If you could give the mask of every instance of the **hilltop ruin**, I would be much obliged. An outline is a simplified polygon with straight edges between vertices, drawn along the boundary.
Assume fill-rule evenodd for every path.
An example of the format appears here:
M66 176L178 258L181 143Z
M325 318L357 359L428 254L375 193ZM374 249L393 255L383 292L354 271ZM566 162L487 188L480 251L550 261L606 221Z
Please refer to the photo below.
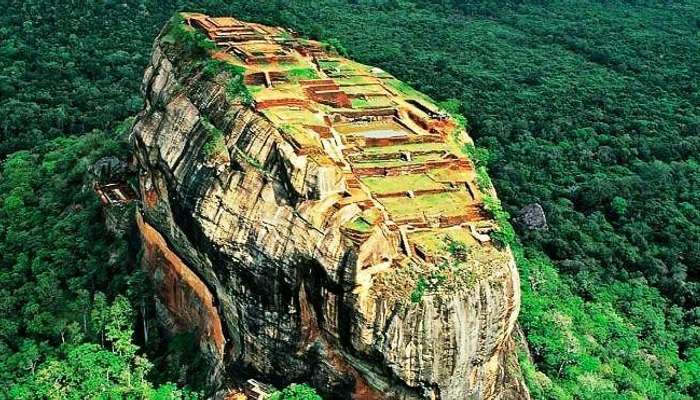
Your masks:
M496 193L478 181L474 163L466 154L471 141L463 127L429 98L382 70L351 61L330 44L300 38L291 30L194 13L183 13L158 37L144 81L146 105L133 130L140 175L141 213L138 224L145 239L144 265L159 291L164 324L172 331L198 330L201 348L212 364L211 383L251 378L275 384L306 380L330 398L462 399L467 398L521 398L527 394L518 376L511 335L519 307L518 276L508 247L495 245L492 234L498 228L483 203Z
M309 214L312 220L324 221L341 209L348 215L341 231L361 248L382 225L401 251L390 258L379 255L368 255L364 269L372 270L372 274L391 268L400 268L410 262L418 265L444 258L450 241L457 241L479 253L479 248L491 246L488 233L495 227L481 201L484 194L476 185L474 165L466 156L461 146L472 143L461 126L427 97L380 69L366 66L342 57L329 45L296 37L294 33L281 28L243 22L230 17L215 18L200 14L184 13L183 17L188 25L206 34L218 46L212 57L245 68L244 81L253 98L255 108L280 130L298 156L305 156L322 171L318 185L321 192L309 195L324 200ZM392 260L385 268L376 268L384 258Z

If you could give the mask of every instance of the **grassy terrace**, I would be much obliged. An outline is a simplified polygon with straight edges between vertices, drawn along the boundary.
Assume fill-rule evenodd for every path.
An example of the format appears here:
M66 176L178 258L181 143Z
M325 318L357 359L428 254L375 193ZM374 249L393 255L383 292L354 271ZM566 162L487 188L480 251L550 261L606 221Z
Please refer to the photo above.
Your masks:
M439 168L426 172L430 177L436 181L441 182L466 182L474 180L474 172L472 171L456 170L448 168Z
M395 104L388 97L380 96L373 96L365 98L355 98L351 100L352 106L354 108L362 109L365 108L379 108L390 107Z
M377 82L376 78L372 77L365 76L359 75L355 75L353 76L338 77L334 79L339 85L344 86L348 85L365 84L371 84Z
M267 109L261 111L274 122L278 123L283 126L287 125L291 125L300 127L304 125L319 125L323 123L322 119L319 115L305 109L295 109L280 107L276 107Z
M355 230L359 232L367 232L371 231L373 227L381 216L379 209L375 208L370 209L366 210L360 215L345 224L345 227Z
M392 78L383 80L386 84L394 89L401 94L409 98L419 98L424 100L432 104L437 103L424 93L418 91L406 83L392 77Z
M468 229L460 227L450 227L437 230L432 230L409 233L408 238L410 242L418 245L425 250L433 254L447 254L447 244L450 239L466 244L468 246L478 245L478 243L471 234Z
M406 161L398 158L394 159L384 160L372 160L372 159L356 161L354 164L354 167L362 168L371 167L394 167L414 165L432 161L438 161L443 159L441 154L430 154L417 156L412 157L411 161Z
M447 192L435 194L420 195L413 198L405 197L383 198L379 200L392 217L407 217L424 213L428 215L458 215L462 213L464 207L474 202L471 196L465 191L459 191L455 192Z
M346 225L349 228L359 232L367 232L371 231L372 227L363 217L356 217Z
M311 132L303 127L299 127L295 125L284 125L280 127L280 130L289 135L301 146L306 148L315 147L320 147L320 143L314 133Z
M411 153L425 151L447 151L453 154L460 154L461 149L459 145L450 142L450 143L435 142L433 143L416 143L376 147L367 147L362 150L362 153L366 155L383 154L387 154L407 152Z
M381 85L377 84L373 84L369 85L358 85L342 86L342 90L343 90L350 95L373 94L384 94L388 95L389 94Z
M362 183L366 185L373 193L380 194L410 191L440 189L445 186L437 182L424 173L419 175L405 175L395 176L373 177L364 177L360 179Z

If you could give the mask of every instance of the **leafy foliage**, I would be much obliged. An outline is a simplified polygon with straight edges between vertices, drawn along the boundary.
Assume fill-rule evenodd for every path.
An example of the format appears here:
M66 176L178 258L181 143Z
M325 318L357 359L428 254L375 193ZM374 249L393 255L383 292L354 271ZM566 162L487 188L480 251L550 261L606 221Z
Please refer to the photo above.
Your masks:
M447 112L466 114L472 136L489 153L491 176L505 206L491 209L503 217L534 201L544 205L550 227L548 231L519 231L522 244L514 247L522 278L523 302L520 320L532 349L532 359L522 359L534 398L699 398L700 332L700 200L699 127L698 1L550 1L378 0L218 1L156 0L92 1L76 8L72 2L27 0L7 2L0 18L0 157L5 157L0 184L0 302L0 364L7 365L7 355L24 354L26 365L38 365L75 331L67 328L81 321L97 287L110 297L128 290L129 274L109 256L122 246L111 241L100 226L98 205L79 189L93 150L118 151L106 132L141 108L139 87L157 30L178 10L187 9L288 26L315 38L341 38L328 43L364 63L383 68L444 103ZM28 370L19 367L0 371L0 388ZM505 229L501 241L514 244L510 229ZM100 333L86 334L98 344ZM238 97L236 82L230 91ZM479 167L483 156L474 154Z
M210 40L201 32L185 24L182 18L179 14L175 14L169 25L167 33L164 38L164 42L170 42L179 46L192 58L202 58L208 56L208 52L216 48L216 43Z
M427 287L427 282L423 276L420 276L416 282L416 286L410 295L410 300L414 303L420 303L426 291Z
M270 400L321 400L321 397L316 393L314 389L305 384L292 384L287 387L281 391L278 391L271 394Z
M222 154L228 151L226 146L223 132L210 123L207 119L202 118L202 123L204 127L207 138L202 148L202 151L206 159L213 159Z
M117 240L107 232L102 221L101 206L87 179L87 169L100 157L106 154L124 156L126 150L123 142L96 131L81 137L57 138L32 150L13 153L4 163L0 175L0 290L2 301L0 313L0 398L36 399L91 398L103 396L175 399L182 394L172 384L156 388L146 379L151 367L147 360L136 353L138 348L132 341L134 317L128 300L118 294L127 294L135 301L142 292L139 273L130 271L125 243ZM129 127L128 122L117 131L123 134Z
M171 384L154 387L146 378L152 366L147 360L137 354L138 347L132 343L131 323L133 318L129 301L123 297L117 297L112 305L104 310L107 314L106 339L109 344L109 349L97 344L72 341L62 345L43 361L39 361L36 346L26 345L10 359L9 363L18 362L20 368L23 361L30 361L31 373L20 377L18 382L10 387L8 393L9 397L15 399L65 399L112 398L171 399L197 399L196 394L178 390L176 386Z

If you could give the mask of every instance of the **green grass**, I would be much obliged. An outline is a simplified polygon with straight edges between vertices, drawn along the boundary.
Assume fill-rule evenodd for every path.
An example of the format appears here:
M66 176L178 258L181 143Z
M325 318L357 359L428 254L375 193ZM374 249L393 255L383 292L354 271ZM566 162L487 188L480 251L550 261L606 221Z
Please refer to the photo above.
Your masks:
M444 186L424 174L420 175L404 175L394 176L372 177L364 177L360 179L373 193L388 193L423 190L440 189Z
M419 98L425 100L431 104L435 104L435 101L425 94L416 90L408 84L404 82L397 79L389 79L384 82L399 92L409 98Z
M368 232L372 230L372 225L368 222L362 217L360 216L361 217L357 217L347 224L347 227L356 231L363 232Z
M352 108L355 108L360 109L365 108L369 106L369 102L365 99L361 98L354 98L352 99L351 100L351 104Z
M367 147L363 149L363 154L387 154L405 152L430 151L440 151L445 150L455 154L459 154L460 147L450 143L446 143L437 142L433 143L416 143L377 147Z
M318 75L316 71L310 68L294 68L287 71L288 77L291 82L297 82L301 80L309 80L318 79Z
M404 197L388 198L383 198L380 201L393 217L403 217L425 213L428 215L459 215L464 207L474 202L469 194L463 191L447 192L434 194L420 195L413 198Z
M337 83L341 85L350 85L368 83L372 83L366 77L359 75L352 76L348 76L336 79ZM354 70L350 71L348 70L344 72L341 68L341 73L353 74L357 73Z
M209 58L202 62L203 65L202 70L202 75L207 78L212 78L223 72L228 72L232 77L239 76L244 74L246 70L244 67L232 64L225 61Z
M264 86L260 85L247 85L248 92L252 95L250 96L254 96L265 88Z

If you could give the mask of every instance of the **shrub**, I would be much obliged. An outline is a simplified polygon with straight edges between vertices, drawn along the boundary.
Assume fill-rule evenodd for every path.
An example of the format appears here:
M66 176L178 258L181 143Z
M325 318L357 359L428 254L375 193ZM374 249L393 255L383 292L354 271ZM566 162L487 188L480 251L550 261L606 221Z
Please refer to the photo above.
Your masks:
M413 303L419 303L422 299L422 298L425 293L427 287L427 283L424 277L420 276L422 277L419 277L416 283L416 287L415 288L410 295L410 298Z
M314 389L309 386L305 384L292 384L282 390L272 393L269 400L322 400L322 398L318 395Z
M497 230L491 235L493 240L500 246L512 245L516 240L516 235L514 230L509 221L510 215L503 209L499 200L490 196L484 196L484 204L486 209L491 215L498 225Z
M336 52L339 56L347 57L348 55L347 49L343 46L339 40L335 38L331 38L326 41L321 43L325 50L331 52Z
M210 40L202 33L185 25L184 21L180 15L176 14L171 21L170 27L164 39L165 43L171 43L181 47L184 51L192 56L200 57L208 54L208 51L216 48L216 43Z
M481 191L487 191L492 188L492 183L487 170L485 166L478 166L476 170L476 183L478 187Z
M237 75L230 80L226 88L226 93L229 99L232 101L240 100L242 104L248 105L252 104L253 99L251 94L248 90L243 81L243 75Z
M205 129L207 135L207 139L202 148L202 151L206 159L210 160L214 159L218 156L224 154L227 150L223 132L214 126L207 120L203 119L202 123Z
M467 259L469 252L469 247L464 242L447 237L447 251L458 261L463 262Z
M469 143L463 145L462 148L463 153L478 167L487 167L490 160L491 156L488 150L483 148L476 148L473 144Z

